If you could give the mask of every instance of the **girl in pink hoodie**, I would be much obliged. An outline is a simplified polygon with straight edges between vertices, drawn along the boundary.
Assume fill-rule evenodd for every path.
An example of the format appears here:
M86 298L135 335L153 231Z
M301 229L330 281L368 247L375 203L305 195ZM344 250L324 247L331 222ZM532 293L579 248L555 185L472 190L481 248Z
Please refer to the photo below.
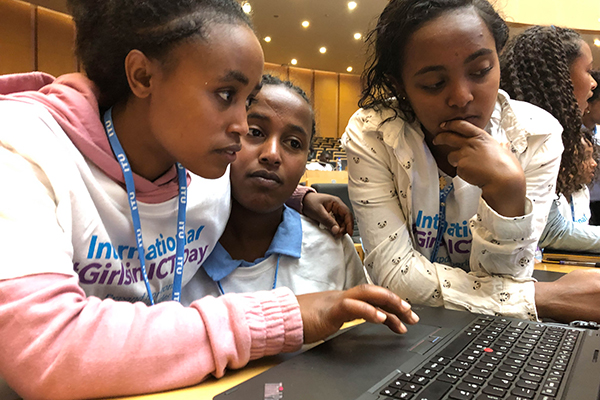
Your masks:
M367 284L345 291L324 292L295 297L288 288L199 299L186 308L178 304L179 293L212 250L227 222L230 206L228 167L240 149L240 135L248 132L246 109L259 89L264 57L247 17L234 0L84 0L69 1L77 27L77 49L88 77L70 74L56 79L40 73L0 77L0 181L4 190L0 199L0 344L0 398L84 398L118 396L161 391L196 384L210 374L221 377L227 368L241 368L251 359L297 349L303 344L320 340L337 331L344 322L357 318L386 325L399 334L418 319L403 300L385 289Z

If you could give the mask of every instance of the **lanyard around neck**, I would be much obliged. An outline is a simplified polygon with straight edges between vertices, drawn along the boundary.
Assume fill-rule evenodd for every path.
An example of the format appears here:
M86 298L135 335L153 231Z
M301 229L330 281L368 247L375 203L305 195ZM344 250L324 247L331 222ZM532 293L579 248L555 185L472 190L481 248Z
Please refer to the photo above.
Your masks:
M112 118L112 107L105 112L103 118L105 130L112 150L116 157L120 165L124 178L128 195L128 199L137 245L142 275L150 301L151 305L154 305L154 299L148 278L145 263L145 254L142 237L141 225L136 196L133 175L126 156L120 143L116 135ZM176 301L180 300L182 282L184 255L184 249L186 242L185 231L186 213L187 191L187 174L185 168L178 162L177 167L179 190L176 247L176 265L173 284L172 300Z
M453 189L453 184L452 182L440 190L439 199L438 229L435 244L434 244L430 258L430 262L435 262L442 240L448 224L446 220L446 199L449 194Z
M275 289L276 288L278 272L280 263L280 255L281 257L280 253L277 257L276 269L275 270L273 284L271 289ZM221 294L222 295L226 294L225 293L220 280L216 282L218 287Z
M574 204L573 197L571 194L570 199L571 199L570 204L572 218L573 222L576 222L575 215Z

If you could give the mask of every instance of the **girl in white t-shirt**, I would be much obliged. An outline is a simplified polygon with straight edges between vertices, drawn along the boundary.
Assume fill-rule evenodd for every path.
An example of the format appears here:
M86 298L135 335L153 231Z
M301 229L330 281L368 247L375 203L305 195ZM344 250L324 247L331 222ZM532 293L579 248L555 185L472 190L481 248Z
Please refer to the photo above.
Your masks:
M229 165L241 148L240 136L248 133L246 110L260 88L264 56L247 16L235 0L71 0L70 4L77 29L77 50L86 72L56 78L39 73L0 77L0 182L0 242L3 246L0 273L0 398L103 398L163 391L196 384L211 374L220 378L227 369L241 368L251 359L301 348L302 343L320 340L337 331L344 322L358 318L385 324L398 333L407 331L402 321L413 324L418 320L405 302L385 289L366 284L352 289L296 296L287 288L198 299L187 308L178 302L181 290L200 267L222 233L230 212Z

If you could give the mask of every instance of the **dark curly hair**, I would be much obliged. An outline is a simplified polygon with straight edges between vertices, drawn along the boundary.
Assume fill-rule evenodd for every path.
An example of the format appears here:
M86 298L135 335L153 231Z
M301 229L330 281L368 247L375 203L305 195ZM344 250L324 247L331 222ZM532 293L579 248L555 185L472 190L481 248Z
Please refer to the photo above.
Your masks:
M574 94L574 90L570 74L570 66L581 54L582 37L572 29L550 26L533 26L510 40L500 58L501 72L501 88L507 92L511 98L528 102L542 108L552 114L563 127L562 139L564 148L557 184L556 191L567 196L583 187L584 183L579 170L584 161L584 150L581 114Z
M316 133L316 123L314 115L314 111L312 107L311 102L307 94L303 89L296 85L292 82L288 80L283 80L278 77L269 74L265 74L262 76L261 85L263 86L268 85L283 86L289 89L299 95L309 106L311 113L312 117L311 138L311 143L310 150L312 150L312 141Z
M127 55L131 50L136 49L168 66L169 51L184 40L192 38L206 39L208 28L215 23L242 24L252 27L250 20L235 0L68 0L68 6L72 13L76 27L76 50L87 75L98 87L101 93L100 100L101 107L109 107L131 94L125 72L124 62Z
M486 0L391 0L380 16L376 27L367 35L366 40L369 50L369 54L362 77L364 88L359 103L359 107L376 109L390 107L392 98L397 100L393 108L395 115L383 122L399 117L411 122L415 120L415 114L408 100L402 97L394 85L394 81L401 83L400 71L404 61L404 52L411 35L427 22L432 20L447 12L462 8L473 8L481 18L493 35L498 54L502 50L508 38L508 27L504 21Z

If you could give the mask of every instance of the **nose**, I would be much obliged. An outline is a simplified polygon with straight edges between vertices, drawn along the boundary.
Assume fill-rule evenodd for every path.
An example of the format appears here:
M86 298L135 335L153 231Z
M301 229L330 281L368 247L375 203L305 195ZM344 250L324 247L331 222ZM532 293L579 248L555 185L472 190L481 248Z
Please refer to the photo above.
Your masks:
M471 88L469 84L463 80L459 80L454 84L448 86L449 90L447 98L447 102L448 106L452 107L463 108L467 106L474 99L473 94Z
M246 135L249 131L249 127L247 119L247 112L245 107L236 107L233 111L232 119L229 125L228 130L229 133L234 133L238 135Z
M593 90L597 87L597 83L595 79L592 77L591 76L592 87L591 85L591 90Z
M278 166L280 165L282 161L279 141L276 136L272 136L266 138L261 147L260 158L260 162L263 164Z

